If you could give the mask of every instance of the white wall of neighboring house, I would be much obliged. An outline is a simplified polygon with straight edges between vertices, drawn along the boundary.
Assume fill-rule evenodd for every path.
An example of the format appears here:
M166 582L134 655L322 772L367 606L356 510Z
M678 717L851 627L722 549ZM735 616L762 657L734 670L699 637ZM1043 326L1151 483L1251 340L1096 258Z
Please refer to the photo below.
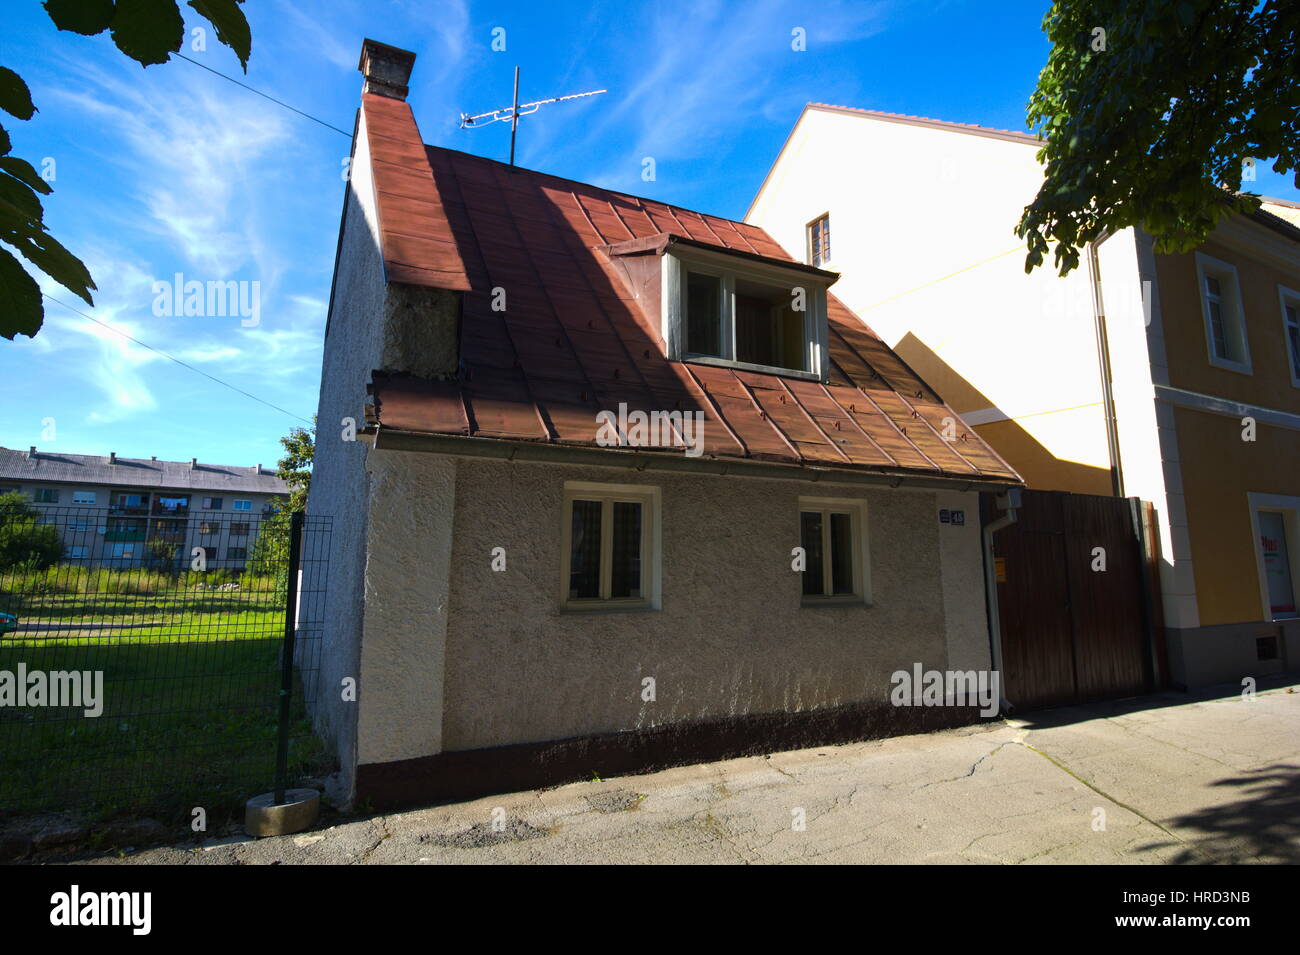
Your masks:
M1034 196L1043 177L1033 143L881 119L866 114L807 108L746 218L767 230L796 258L806 258L805 224L823 213L830 212L831 260L827 267L842 274L832 291L920 371L956 410L983 433L985 423L1011 418L1056 459L1107 470L1109 463L1089 274L1086 263L1062 280L1048 262L1028 277L1024 272L1024 247L1013 231L1022 209ZM915 357L929 351L975 388L974 392L936 374Z

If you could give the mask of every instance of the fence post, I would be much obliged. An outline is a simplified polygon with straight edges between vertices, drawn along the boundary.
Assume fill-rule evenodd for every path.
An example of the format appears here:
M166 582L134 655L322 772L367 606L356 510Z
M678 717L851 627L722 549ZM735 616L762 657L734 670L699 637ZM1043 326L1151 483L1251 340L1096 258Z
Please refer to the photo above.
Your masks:
M303 522L302 511L294 511L290 517L288 560L286 583L286 609L284 643L282 653L279 721L275 778L274 805L281 805L285 803L291 710L298 593L297 588L297 577L301 554L301 541Z

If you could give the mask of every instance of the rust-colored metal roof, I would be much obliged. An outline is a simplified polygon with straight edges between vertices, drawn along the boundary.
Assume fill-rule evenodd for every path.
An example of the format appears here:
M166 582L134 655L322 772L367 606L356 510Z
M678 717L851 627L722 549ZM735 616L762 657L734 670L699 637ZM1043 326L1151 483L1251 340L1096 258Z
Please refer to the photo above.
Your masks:
M629 282L619 251L656 251L668 237L805 268L760 228L434 146L413 151L419 135L406 104L370 94L364 100L379 199L385 258L390 280L462 291L461 370L456 380L432 381L374 373L375 415L379 429L590 446L597 445L597 412L627 409L704 412L703 455L1016 483L1019 478L875 333L833 296L828 296L830 372L828 383L665 359L658 309L645 307L646 291ZM505 311L493 311L493 288L505 290ZM943 437L946 417L956 422L953 440ZM681 455L681 448L645 452Z

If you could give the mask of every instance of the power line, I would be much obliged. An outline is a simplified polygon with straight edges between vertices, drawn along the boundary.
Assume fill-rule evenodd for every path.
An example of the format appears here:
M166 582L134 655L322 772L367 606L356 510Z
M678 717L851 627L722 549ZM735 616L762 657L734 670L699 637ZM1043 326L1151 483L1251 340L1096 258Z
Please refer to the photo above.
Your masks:
M874 309L897 299L924 289L1011 254L1024 248L1023 246L1017 246L994 255L951 273L898 293L857 311L860 313Z
M234 84L310 120L352 139L352 134L279 100L236 79L218 71L177 51L174 55Z
M258 397L187 363L165 352L139 340L99 320L60 300L42 292L43 297L62 306L72 312L132 342L212 381L288 416L307 423L312 423L305 418Z

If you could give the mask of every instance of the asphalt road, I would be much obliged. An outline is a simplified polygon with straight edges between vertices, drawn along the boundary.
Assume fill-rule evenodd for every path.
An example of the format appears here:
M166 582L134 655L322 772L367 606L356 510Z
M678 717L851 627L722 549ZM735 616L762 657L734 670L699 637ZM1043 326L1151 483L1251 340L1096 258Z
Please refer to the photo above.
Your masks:
M343 822L321 831L254 841L239 837L82 861L98 864L844 863L1113 863L1300 862L1300 687L1285 684L1250 699L1169 694L1120 703L1068 708L968 729L740 759Z

